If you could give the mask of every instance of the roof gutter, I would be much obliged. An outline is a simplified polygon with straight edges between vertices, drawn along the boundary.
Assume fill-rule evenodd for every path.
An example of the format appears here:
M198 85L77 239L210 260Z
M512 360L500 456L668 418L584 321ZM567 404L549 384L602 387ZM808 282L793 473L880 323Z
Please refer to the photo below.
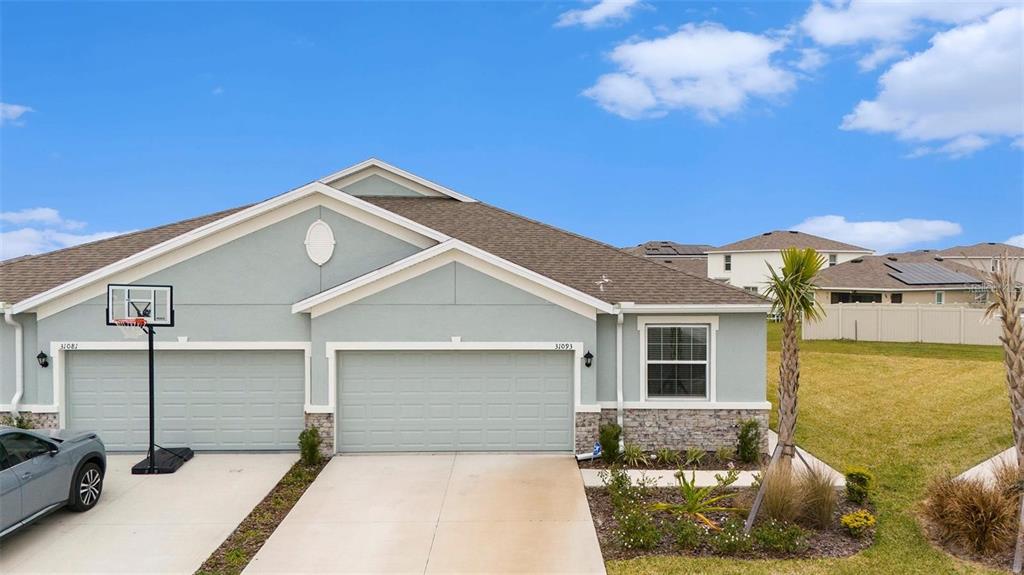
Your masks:
M769 313L772 306L770 303L756 304L637 304L630 302L623 302L618 304L620 313L708 313L712 314L735 313Z
M10 409L11 413L14 417L18 417L18 405L22 398L24 390L24 368L23 364L24 360L23 345L23 330L21 324L13 319L13 309L11 305L0 301L0 306L3 310L5 323L13 327L15 331L15 393L11 400Z

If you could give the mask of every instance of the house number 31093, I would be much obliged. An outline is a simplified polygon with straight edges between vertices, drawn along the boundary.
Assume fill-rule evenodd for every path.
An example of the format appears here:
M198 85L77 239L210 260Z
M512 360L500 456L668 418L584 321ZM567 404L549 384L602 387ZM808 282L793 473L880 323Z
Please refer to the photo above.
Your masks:
M573 350L573 344L569 343L556 343L554 349L557 350Z

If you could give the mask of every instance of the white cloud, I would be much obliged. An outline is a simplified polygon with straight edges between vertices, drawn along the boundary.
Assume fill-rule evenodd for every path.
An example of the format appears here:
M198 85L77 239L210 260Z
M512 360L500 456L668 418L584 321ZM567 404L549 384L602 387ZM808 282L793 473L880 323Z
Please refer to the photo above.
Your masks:
M16 125L21 125L20 118L26 113L34 111L31 107L15 104L11 104L0 102L0 125L10 122Z
M932 242L961 234L963 230L959 224L944 220L906 219L891 221L864 221L858 222L848 221L845 217L836 215L809 217L791 229L870 248L880 252L888 252L927 242Z
M805 48L800 51L800 58L793 64L797 69L809 73L813 72L819 69L827 63L828 57L824 52L816 48Z
M0 212L0 222L4 222L12 224L38 223L51 226L57 226L65 229L74 230L83 228L86 224L80 221L66 219L61 216L58 210L51 208L41 207L39 208L30 208L17 211Z
M771 57L785 47L785 41L767 36L729 30L718 24L706 23L701 25L687 24L671 35L655 39L627 41L614 48L609 57L619 68L617 72L601 76L595 85L582 92L608 111L629 118L658 116L677 109L690 109L709 122L739 111L751 97L769 97L784 94L796 87L793 73L773 63Z
M909 39L922 31L930 23L949 25L958 25L978 20L1001 8L1014 5L1015 0L983 1L899 1L883 2L867 0L852 0L830 3L815 2L805 15L800 24L801 28L818 43L826 46L847 45L863 42L874 42L892 45Z
M594 28L628 20L632 15L632 11L639 6L639 0L602 0L588 8L568 10L560 15L555 25L557 27L566 27L578 25L588 28Z
M211 94L214 95L222 95L224 92L224 88L220 86L216 86L211 90Z
M127 232L110 231L90 233L73 233L87 226L84 222L66 219L61 216L57 209L42 207L10 212L0 212L0 224L12 224L16 226L24 226L16 229L3 229L7 226L0 226L0 260L32 254L38 254L79 244L107 238Z
M1024 234L1018 234L1007 239L1004 243L1024 248Z
M936 148L920 148L926 153L944 153L952 157L962 157L985 147L995 139L1003 137L1015 138L1024 133L1024 53L1021 42L1024 34L1024 8L1012 8L999 11L981 22L961 26L934 36L928 49L893 65L879 80L880 91L875 100L862 100L843 121L842 129L894 134L902 140L938 144Z
M907 53L902 47L894 45L883 45L876 48L871 52L858 60L858 66L861 71L866 72L873 70L879 66L892 60L903 58Z

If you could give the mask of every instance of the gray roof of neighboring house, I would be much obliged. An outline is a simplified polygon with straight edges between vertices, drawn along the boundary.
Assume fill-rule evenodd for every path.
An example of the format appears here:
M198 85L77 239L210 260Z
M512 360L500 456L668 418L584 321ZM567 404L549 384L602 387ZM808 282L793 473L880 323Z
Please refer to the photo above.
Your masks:
M936 252L924 250L883 256L865 256L823 269L815 280L816 285L823 289L845 288L866 290L966 288L977 286L984 282L984 273L969 266L942 259ZM928 283L929 279L937 283Z
M991 242L976 243L978 244L951 247L937 252L940 255L948 257L994 257L1001 256L1005 253L1012 257L1024 257L1024 248L1003 243Z
M653 261L626 253L612 246L546 225L480 202L462 202L447 198L419 197L362 197L362 199L610 303L630 301L640 304L765 304L765 300L736 288L675 270ZM14 303L38 294L248 207L244 206L187 220L39 255L18 258L0 262L0 301Z
M819 251L857 251L871 253L869 249L793 230L774 230L709 250L710 253L741 251L755 251L780 250L790 248L812 248Z
M624 248L628 253L653 257L665 256L669 257L684 256L695 257L704 256L708 250L714 249L714 246L703 244L685 244L669 241L649 241L639 245L628 248Z

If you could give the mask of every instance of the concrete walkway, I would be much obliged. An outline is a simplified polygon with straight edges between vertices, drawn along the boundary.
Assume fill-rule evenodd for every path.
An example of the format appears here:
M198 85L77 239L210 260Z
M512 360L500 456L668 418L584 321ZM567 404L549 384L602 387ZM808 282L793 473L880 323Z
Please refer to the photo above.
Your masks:
M147 476L130 474L130 469L143 455L109 455L103 493L96 507L85 513L58 511L0 541L0 573L7 575L30 573L193 573L274 486L297 459L297 454L199 454L174 474Z
M653 470L631 469L626 471L635 482L644 477L654 480L654 486L663 487L673 487L679 484L672 470ZM804 450L798 447L799 452L811 467L822 467L833 476L833 484L839 487L845 486L845 480L844 475ZM697 470L692 473L697 486L702 487L717 485L716 474L726 475L727 470ZM601 478L602 470L594 469L580 469L585 487L599 487L604 485ZM748 487L754 484L754 471L741 471L737 480L733 485L737 487ZM769 454L773 451L778 441L778 435L773 431L769 430L768 434ZM796 468L803 468L802 464L798 462ZM691 472L687 471L688 479Z
M247 567L244 573L606 573L588 504L573 457L566 455L502 454L341 455L331 461Z
M1015 448L1011 447L984 461L962 473L957 477L967 479L978 479L987 483L994 480L994 471L1001 462L1013 463L1015 456Z

